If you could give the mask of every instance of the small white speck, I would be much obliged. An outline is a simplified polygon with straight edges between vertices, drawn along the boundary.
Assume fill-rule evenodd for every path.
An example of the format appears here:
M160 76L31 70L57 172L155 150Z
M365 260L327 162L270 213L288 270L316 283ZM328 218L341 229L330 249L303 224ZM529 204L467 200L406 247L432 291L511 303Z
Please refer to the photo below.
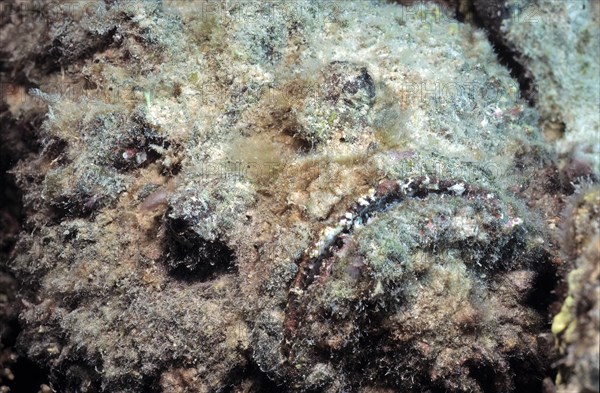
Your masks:
M136 162L138 165L141 164L146 161L147 157L147 153L144 151L141 152L136 154Z
M453 192L457 195L459 195L459 196L463 194L465 190L464 183L460 183L453 185L454 186L448 188L448 190Z

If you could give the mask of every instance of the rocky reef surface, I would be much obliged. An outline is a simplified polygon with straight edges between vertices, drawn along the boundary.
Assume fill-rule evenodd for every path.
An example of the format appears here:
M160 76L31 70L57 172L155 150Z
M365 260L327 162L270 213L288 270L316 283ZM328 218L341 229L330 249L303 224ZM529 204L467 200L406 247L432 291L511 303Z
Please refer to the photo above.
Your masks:
M592 0L563 5L553 1L398 2L354 1L161 1L1 2L2 176L8 185L2 196L2 269L0 383L5 391L19 384L19 357L38 366L43 392L554 392L592 392L598 390L598 186L598 69L598 3Z

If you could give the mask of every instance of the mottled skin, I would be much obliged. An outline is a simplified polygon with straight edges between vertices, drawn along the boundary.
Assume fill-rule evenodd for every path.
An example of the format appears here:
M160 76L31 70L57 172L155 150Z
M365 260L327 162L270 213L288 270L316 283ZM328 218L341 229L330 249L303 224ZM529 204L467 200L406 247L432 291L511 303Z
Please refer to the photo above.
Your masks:
M52 50L39 41L13 48L12 69L32 61L31 78L37 80L36 102L47 106L48 115L39 131L42 151L17 165L14 174L25 195L26 221L10 267L23 285L20 352L48 368L52 385L61 391L164 392L265 391L384 392L388 391L521 392L538 390L551 362L544 337L548 330L548 300L558 260L544 223L558 212L536 206L541 198L560 205L548 184L554 173L553 157L541 141L535 111L518 98L518 85L496 58L482 31L458 23L432 3L411 8L363 2L189 3L107 2L93 9L73 4L76 15L62 19L59 5L49 5L43 29ZM64 77L80 95L53 96L50 88ZM37 53L53 54L50 70L41 66ZM20 28L8 24L2 34L11 34Z

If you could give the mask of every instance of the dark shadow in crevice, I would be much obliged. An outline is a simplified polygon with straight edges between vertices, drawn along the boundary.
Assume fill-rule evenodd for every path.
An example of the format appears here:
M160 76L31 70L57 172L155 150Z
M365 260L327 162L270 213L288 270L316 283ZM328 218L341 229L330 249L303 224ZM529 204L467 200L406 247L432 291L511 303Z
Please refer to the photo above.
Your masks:
M558 300L555 292L556 284L560 281L558 272L556 266L548 261L539 262L544 267L541 271L537 272L532 285L531 286L532 289L525 300L525 304L534 309L544 316L549 313L551 305Z
M454 13L454 17L461 23L471 24L485 31L500 64L507 68L513 78L519 83L520 97L526 101L531 106L535 105L537 98L536 86L533 76L521 61L522 55L506 37L501 30L503 20L513 17L518 10L506 5L507 1L503 0L471 0L467 1L447 0L389 0L393 2L405 5L412 5L426 3L435 3L439 6Z
M15 362L3 364L4 367L9 367L15 378L11 380L3 380L2 383L9 388L11 392L37 392L41 384L48 383L48 370L41 367L36 363L24 356L18 356ZM16 348L17 338L22 329L19 323L16 314L11 319L4 321L5 327L1 338L2 342L0 348Z
M498 381L496 379L496 371L492 365L481 362L472 362L468 365L469 371L469 376L476 380L481 388L483 392L490 393L501 393L504 391L499 391L497 385Z
M47 370L42 369L39 365L23 356L20 356L15 364L10 367L15 377L14 380L5 382L6 386L9 387L11 392L38 392L41 384L48 384L48 375Z
M56 392L71 392L82 391L82 386L86 386L91 392L98 392L102 391L101 386L101 380L100 376L93 367L84 361L75 361L62 364L60 368L53 371L53 387Z
M470 5L470 11L473 18L473 24L477 27L484 29L496 55L500 64L507 68L511 75L519 84L520 96L531 106L535 105L537 98L537 94L535 82L533 76L523 64L521 59L523 56L507 38L501 29L502 23L505 19L511 18L517 10L513 9L505 4L505 1L491 0L474 0ZM466 18L464 13L457 11L457 19L464 22Z
M113 27L103 35L95 35L91 33L87 34L86 38L83 42L87 43L86 47L77 52L71 53L70 43L62 43L59 37L55 38L47 48L32 59L36 63L37 68L48 74L60 72L62 68L79 61L82 62L90 58L96 53L102 52L114 44L114 37L117 31L117 27Z
M222 241L218 239L211 241L203 238L191 228L186 219L167 219L166 263L169 273L174 279L190 282L202 282L212 280L223 274L234 272L236 268L234 252Z
M36 134L32 127L26 128L26 122L20 124L13 120L9 115L8 109L0 104L0 260L6 259L14 245L23 220L23 213L22 192L17 185L14 176L8 172L18 161L39 148L35 142Z
M252 388L251 392L258 393L284 393L290 391L286 386L280 385L268 378L268 377L254 362L250 361L245 367L240 366L236 367L229 371L228 375L224 384L224 388L219 391L222 393L233 393L238 391L242 383L250 381L252 384Z
M20 119L13 118L6 105L0 100L0 274L2 278L0 293L8 299L3 302L0 312L0 341L0 348L4 354L17 353L16 345L17 339L22 330L17 317L19 305L16 295L20 290L7 265L14 251L24 220L23 192L18 186L14 175L9 172L18 162L34 152L39 151L40 146L37 140L37 129L41 121L41 117L24 116ZM46 370L24 356L18 356L16 360L0 358L0 367L10 368L14 376L13 380L2 379L2 384L10 388L12 392L37 392L41 384L48 382Z
M514 393L541 393L544 391L543 384L544 375L539 370L543 370L540 364L533 359L523 359L515 357L509 360L511 369L515 371L515 379L514 377L515 388Z

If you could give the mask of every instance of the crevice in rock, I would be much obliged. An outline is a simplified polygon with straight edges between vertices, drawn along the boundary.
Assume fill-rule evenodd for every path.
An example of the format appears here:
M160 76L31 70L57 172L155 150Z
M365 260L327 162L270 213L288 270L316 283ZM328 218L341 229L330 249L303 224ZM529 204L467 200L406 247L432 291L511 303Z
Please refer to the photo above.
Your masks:
M478 382L484 392L489 393L499 393L507 390L498 390L498 383L496 375L496 371L493 365L481 362L477 363L468 364L469 371L469 375Z
M7 383L6 386L11 389L10 392L38 392L41 384L48 383L47 376L47 371L42 368L34 362L22 356L20 356L15 364L10 367L15 376L14 380Z
M13 118L6 104L0 100L0 277L2 288L0 292L5 298L0 306L0 368L10 370L15 379L0 378L0 391L3 385L9 388L14 392L37 392L41 384L47 382L47 371L24 356L19 355L16 346L17 338L22 330L18 320L18 309L19 305L17 295L20 289L16 280L9 271L8 263L11 258L25 219L23 200L23 191L18 186L14 177L9 171L20 161L41 148L37 139L37 130L43 118L35 113L24 114L19 120ZM0 89L7 88L2 74L0 75ZM0 69L5 70L6 62L0 60ZM3 89L0 94L7 93ZM3 94L0 99L6 98Z
M235 257L233 252L223 241L217 240L211 241L203 238L191 228L186 220L177 218L167 220L167 258L166 262L169 273L175 279L191 282L202 282L214 279L220 275L235 271Z
M18 288L16 281L7 273L0 269L0 284L4 287L0 292L3 296L6 296L8 303L4 303L0 305L3 309L0 312L0 367L9 371L14 377L12 380L5 378L0 374L0 392L4 387L9 388L11 392L37 392L41 384L48 382L48 371L24 356L19 356L16 352L16 347L17 339L22 330L17 317L16 296L16 292Z
M549 313L550 307L558 298L555 292L555 288L559 279L559 275L556 266L550 263L543 263L541 266L545 268L538 272L532 285L532 291L527 295L526 304L539 312L544 314Z
M244 367L240 366L235 367L231 370L229 372L223 387L219 392L226 393L233 393L239 391L240 385L245 382L251 381L252 390L251 391L259 393L265 392L274 393L282 393L287 392L290 390L283 385L279 385L268 377L254 362L250 360L248 365Z
M518 82L521 97L531 106L535 105L537 98L537 92L534 77L522 63L520 59L522 55L506 37L501 30L502 21L513 16L514 9L506 5L506 0L469 0L465 1L451 0L431 0L440 6L453 12L456 19L462 23L470 24L485 31L500 64L507 68L513 78ZM424 0L393 0L393 2L405 5L420 4Z
M65 45L65 43L61 42L60 37L55 38L52 43L45 51L41 51L33 60L40 70L44 70L47 75L56 72L60 72L61 68L79 61L82 62L90 58L96 53L102 52L110 47L114 42L114 37L117 31L117 27L113 27L109 31L102 35L87 34L89 44L78 51L79 52L69 53L72 49Z
M504 20L512 17L514 10L507 6L504 1L490 0L476 0L469 2L468 11L457 9L456 14L458 20L462 22L468 22L479 28L484 30L491 44L500 64L507 68L511 75L519 84L521 98L528 102L529 106L534 106L537 99L537 93L534 78L530 72L522 63L520 59L522 55L507 38L501 30L501 25ZM467 19L467 12L471 17Z
M36 133L30 128L26 128L26 124L18 124L11 119L7 107L0 107L0 222L0 259L6 260L16 241L23 217L22 191L18 188L13 175L7 172L20 160L24 158L31 152L36 150L37 146L33 141Z
M544 369L542 366L530 358L523 358L515 357L510 360L510 368L515 371L514 384L515 382L515 388L514 392L518 393L543 392L543 380L545 376L539 371Z

